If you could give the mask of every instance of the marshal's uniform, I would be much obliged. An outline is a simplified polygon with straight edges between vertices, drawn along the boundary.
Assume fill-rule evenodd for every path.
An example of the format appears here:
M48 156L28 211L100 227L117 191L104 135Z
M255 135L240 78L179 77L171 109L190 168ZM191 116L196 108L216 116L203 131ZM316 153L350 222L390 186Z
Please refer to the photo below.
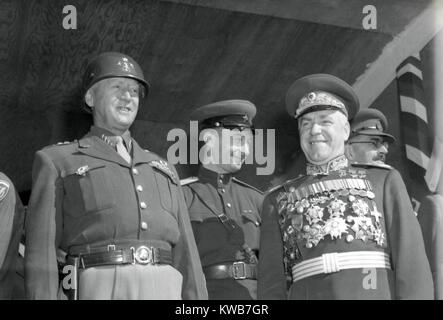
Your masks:
M259 278L259 298L270 299L317 299L432 299L432 281L419 226L411 206L403 181L396 170L371 164L350 165L343 155L327 163L326 172L317 166L308 165L306 175L277 187L266 196L263 207L263 218ZM287 293L287 280L291 289Z

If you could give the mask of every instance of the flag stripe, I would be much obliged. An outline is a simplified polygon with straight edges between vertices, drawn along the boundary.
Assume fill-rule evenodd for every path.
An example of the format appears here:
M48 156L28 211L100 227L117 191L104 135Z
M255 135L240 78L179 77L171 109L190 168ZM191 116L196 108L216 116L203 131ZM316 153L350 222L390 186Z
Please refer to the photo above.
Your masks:
M415 99L405 96L400 95L400 101L401 111L410 113L418 117L427 124L428 122L427 115L427 111L424 105L419 101Z
M414 66L418 69L421 70L422 68L421 62L418 53L417 55L411 56L410 56L406 59L397 67L397 71L404 67L405 65L410 64Z
M416 164L425 169L428 167L429 161L429 157L425 155L422 151L410 145L406 144L405 143L406 153L407 157Z
M429 157L430 157L432 150L432 142L429 138L429 128L427 124L419 118L414 115L410 113L402 112L400 115L400 122L402 126L402 135L404 143L412 146L421 150Z
M415 66L412 64L408 64L397 70L397 78L399 78L406 73L411 73L415 75L417 77L422 80L423 79L423 75L421 71Z
M398 89L399 95L407 96L415 99L419 101L425 106L424 92L421 80L412 73L404 73L398 81Z

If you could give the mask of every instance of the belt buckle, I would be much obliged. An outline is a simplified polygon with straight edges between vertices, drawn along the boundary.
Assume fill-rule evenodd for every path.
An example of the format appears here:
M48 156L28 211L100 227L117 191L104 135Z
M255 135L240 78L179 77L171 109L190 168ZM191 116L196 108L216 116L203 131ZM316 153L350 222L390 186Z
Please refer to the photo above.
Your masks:
M239 261L241 262L234 262L232 271L233 273L233 278L237 280L246 279L246 266L245 262Z
M153 255L153 251L151 247L141 246L135 250L134 255L135 260L140 264L147 264L152 263L154 262Z

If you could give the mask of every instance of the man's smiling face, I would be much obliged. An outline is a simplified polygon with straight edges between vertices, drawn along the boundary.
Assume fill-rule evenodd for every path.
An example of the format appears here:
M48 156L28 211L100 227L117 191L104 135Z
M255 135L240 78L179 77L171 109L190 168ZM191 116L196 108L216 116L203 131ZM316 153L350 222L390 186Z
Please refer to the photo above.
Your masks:
M92 109L95 125L108 130L117 134L124 133L132 124L138 112L139 102L140 85L135 79L121 78L110 78L102 80L95 84L86 94L85 100Z
M301 147L308 161L314 164L324 164L340 155L344 155L344 145L349 136L350 131L350 127L346 117L343 113L333 110L323 110L308 113L299 118L299 127Z

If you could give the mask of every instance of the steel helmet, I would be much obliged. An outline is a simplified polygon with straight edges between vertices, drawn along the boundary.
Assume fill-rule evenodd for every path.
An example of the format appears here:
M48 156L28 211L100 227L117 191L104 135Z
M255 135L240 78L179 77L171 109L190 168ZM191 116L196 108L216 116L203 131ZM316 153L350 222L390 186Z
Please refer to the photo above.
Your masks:
M127 55L117 52L103 52L89 62L84 75L83 84L83 97L87 91L96 83L103 79L117 77L121 77L134 79L140 82L145 90L140 92L142 97L146 96L149 89L149 83L145 80L142 69L134 59ZM86 110L90 112L90 108L85 103L84 106Z

